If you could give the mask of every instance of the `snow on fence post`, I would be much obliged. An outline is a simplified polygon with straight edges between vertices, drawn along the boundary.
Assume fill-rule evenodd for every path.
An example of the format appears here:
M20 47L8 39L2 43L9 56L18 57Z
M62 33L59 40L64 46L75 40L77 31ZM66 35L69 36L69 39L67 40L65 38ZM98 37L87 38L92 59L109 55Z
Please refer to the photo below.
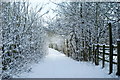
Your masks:
M116 75L120 76L120 40L117 40L117 71Z
M104 68L105 62L105 45L103 45L103 57L102 64L102 68Z
M109 30L109 42L110 48L109 61L110 61L109 64L109 74L111 74L113 70L113 63L112 65L113 59L113 52L112 39L112 28L111 23L108 24Z

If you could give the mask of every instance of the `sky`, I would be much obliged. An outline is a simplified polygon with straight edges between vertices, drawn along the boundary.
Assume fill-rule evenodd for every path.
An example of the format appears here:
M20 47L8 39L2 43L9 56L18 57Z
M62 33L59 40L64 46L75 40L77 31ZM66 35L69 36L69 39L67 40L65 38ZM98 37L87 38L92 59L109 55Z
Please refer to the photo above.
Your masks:
M24 1L29 1L31 6L32 7L37 11L39 9L40 9L41 5L45 6L43 8L38 14L41 15L47 12L48 10L49 12L43 16L44 20L48 22L49 20L53 20L53 16L55 18L56 13L54 13L52 9L54 9L58 6L55 4L51 2L53 2L58 3L63 1L61 0L26 0ZM46 23L42 24L47 27L49 25ZM37 5L39 7L37 8L36 7ZM37 10L36 10L36 9L37 9Z
M46 18L46 16L51 18L55 16L55 12L54 14L51 9L55 9L57 7L55 3L54 5L51 1L56 2L57 3L61 1L62 0L55 1L57 0L50 0L52 1L48 0L29 0L30 4L31 2L32 7L36 7L36 5L40 5L39 8L41 5L42 4L46 4L40 13L41 14L45 13L45 12L49 11L50 12L43 17Z
M56 2L60 2L64 0L28 0L31 2L47 2L51 1Z

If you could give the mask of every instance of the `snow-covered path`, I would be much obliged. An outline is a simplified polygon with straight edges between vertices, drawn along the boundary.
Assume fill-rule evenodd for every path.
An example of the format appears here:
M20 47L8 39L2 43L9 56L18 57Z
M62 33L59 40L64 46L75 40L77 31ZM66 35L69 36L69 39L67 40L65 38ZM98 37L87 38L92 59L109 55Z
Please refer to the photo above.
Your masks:
M99 69L101 68L93 65L94 64L84 62L80 62L73 60L72 59L67 57L63 54L53 49L49 48L49 53L45 58L43 61L44 62L41 62L38 64L33 65L31 72L22 74L20 77L25 78L110 78L111 76L106 73L101 69Z

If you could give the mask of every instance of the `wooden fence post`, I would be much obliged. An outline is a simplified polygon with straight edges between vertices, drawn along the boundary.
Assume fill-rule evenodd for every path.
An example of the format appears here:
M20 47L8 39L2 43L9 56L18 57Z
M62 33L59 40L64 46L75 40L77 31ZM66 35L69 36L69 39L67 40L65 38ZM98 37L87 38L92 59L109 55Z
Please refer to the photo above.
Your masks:
M53 48L53 46L54 45L50 44L51 47L49 48Z
M96 65L99 65L99 44L97 44L96 56Z
M95 65L99 65L97 63L97 48L95 48ZM96 44L95 46L97 47Z
M117 71L116 75L120 76L120 40L118 40L117 43Z
M93 44L93 48L92 57L93 62L92 60L93 64L95 62L94 55L95 51L94 53L95 49Z
M68 49L68 39L66 39L66 54L67 56L69 52Z
M94 46L95 49L94 54L95 60L94 58L95 62L95 66L97 64L96 61L96 44L95 47Z
M91 47L89 47L89 61L91 61Z
M64 46L62 49L63 54L65 51L64 50Z
M109 74L111 74L113 70L113 63L112 65L113 59L113 52L112 39L112 28L111 23L108 24L109 28L109 42L110 48L109 61L110 61L109 66Z
M58 47L56 43L55 46L55 50L58 50Z
M102 64L102 68L104 68L105 62L105 45L103 45L103 57Z

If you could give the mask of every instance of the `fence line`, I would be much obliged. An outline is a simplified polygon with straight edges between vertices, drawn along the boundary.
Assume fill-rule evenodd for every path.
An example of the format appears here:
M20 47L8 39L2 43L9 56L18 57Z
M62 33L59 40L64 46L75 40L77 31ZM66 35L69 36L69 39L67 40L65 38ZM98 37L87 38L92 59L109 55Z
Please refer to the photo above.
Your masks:
M117 41L117 45L112 45L112 46L110 49L110 46L108 45L104 45L106 44L101 45L97 44L98 45L94 44L92 50L92 62L96 64L94 65L99 65L99 60L102 60L102 68L106 67L105 66L105 62L109 62L110 66L109 64L109 73L110 75L113 71L113 64L116 64L117 66L117 71L116 75L120 76L120 41ZM116 63L114 60L113 62L113 57L117 57ZM114 53L113 52L116 48L117 51L116 54ZM104 56L106 56L110 59L105 59L107 58ZM111 57L111 54L109 53L113 53ZM110 50L111 48L112 50L112 52ZM91 57L90 55L89 57Z

